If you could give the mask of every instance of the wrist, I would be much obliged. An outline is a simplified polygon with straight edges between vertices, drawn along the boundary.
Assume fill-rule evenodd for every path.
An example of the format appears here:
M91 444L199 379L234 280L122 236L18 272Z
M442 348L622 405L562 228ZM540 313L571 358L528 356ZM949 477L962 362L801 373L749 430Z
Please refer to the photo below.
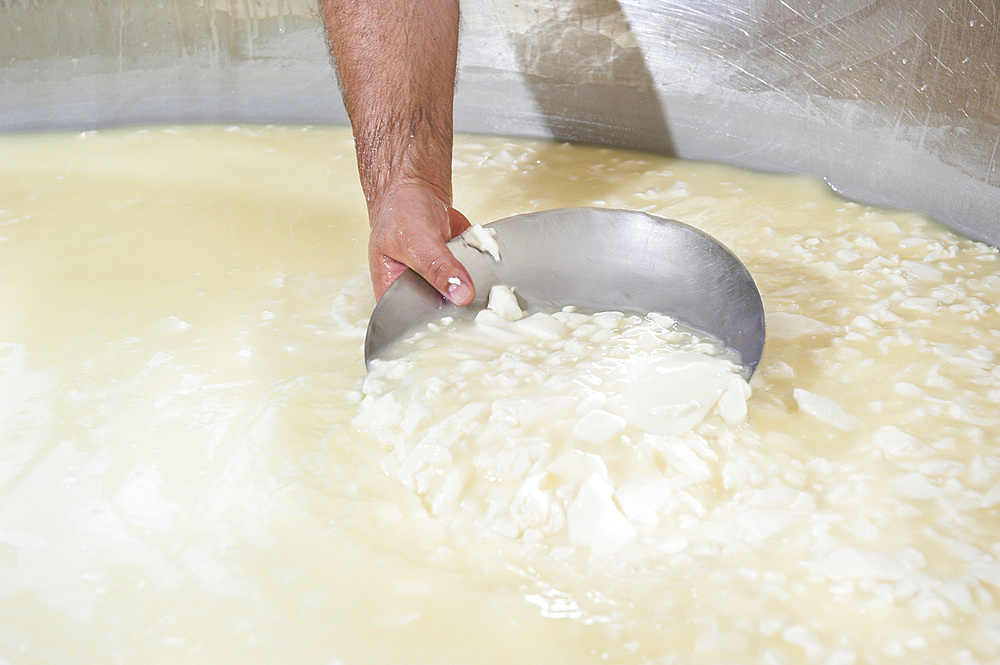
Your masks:
M450 119L446 122L435 122L418 112L405 119L384 117L377 121L356 123L355 142L360 177L370 214L376 211L383 201L391 198L398 190L413 187L429 190L447 206L451 201L451 160L452 140Z
M369 217L370 225L374 225L380 217L389 215L396 210L405 209L410 201L416 198L428 201L437 201L444 211L451 209L451 194L450 189L445 189L437 183L418 177L396 179L369 195L366 191L366 199Z

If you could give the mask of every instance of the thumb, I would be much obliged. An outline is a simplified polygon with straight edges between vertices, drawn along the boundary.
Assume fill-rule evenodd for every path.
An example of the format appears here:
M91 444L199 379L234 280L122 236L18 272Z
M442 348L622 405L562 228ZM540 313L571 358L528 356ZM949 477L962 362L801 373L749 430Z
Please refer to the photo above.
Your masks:
M433 242L428 237L423 243L411 247L412 256L410 261L403 261L449 300L459 306L467 305L474 299L475 291L471 276L443 242Z

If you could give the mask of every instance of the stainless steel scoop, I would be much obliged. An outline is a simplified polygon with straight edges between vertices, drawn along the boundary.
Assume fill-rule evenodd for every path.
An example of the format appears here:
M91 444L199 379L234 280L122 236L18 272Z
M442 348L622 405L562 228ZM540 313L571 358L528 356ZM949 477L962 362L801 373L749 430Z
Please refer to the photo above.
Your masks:
M470 246L460 237L449 241L449 248L472 276L476 290L475 300L463 309L453 305L413 271L403 273L377 303L369 322L365 344L366 364L383 353L390 344L413 329L446 316L471 317L486 306L489 290L496 283L513 287L524 309L553 308L574 305L585 311L611 310L641 313L656 312L668 315L687 326L715 337L740 354L748 379L760 361L765 339L764 312L760 294L748 270L732 252L710 236L686 224L637 211L593 208L567 208L519 215L492 222L487 227L495 231L501 252L500 262Z

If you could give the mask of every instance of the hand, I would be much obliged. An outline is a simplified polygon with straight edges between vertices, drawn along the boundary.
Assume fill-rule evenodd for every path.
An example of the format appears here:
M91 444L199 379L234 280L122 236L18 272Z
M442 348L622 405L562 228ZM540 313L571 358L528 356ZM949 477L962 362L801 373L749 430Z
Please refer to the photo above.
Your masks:
M416 272L456 305L463 306L471 302L474 296L474 286L468 272L444 244L471 226L464 215L447 204L444 195L425 183L409 183L397 187L372 206L370 218L369 263L376 299L380 299L389 286L409 267Z

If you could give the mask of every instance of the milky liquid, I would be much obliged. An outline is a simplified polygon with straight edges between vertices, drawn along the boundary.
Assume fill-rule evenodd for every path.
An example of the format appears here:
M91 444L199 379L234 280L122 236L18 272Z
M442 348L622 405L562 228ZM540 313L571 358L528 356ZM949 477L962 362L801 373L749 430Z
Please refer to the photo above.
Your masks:
M365 262L366 219L347 130L292 127L192 127L0 138L0 662L605 663L785 663L997 662L1000 657L1000 462L999 263L996 249L959 238L919 215L844 202L812 178L772 176L627 152L541 142L465 137L456 146L455 204L476 222L555 207L589 205L642 209L694 225L733 249L752 271L767 310L768 343L754 379L745 422L713 422L711 436L655 455L650 463L671 485L654 531L604 555L511 536L430 513L421 497L382 469L394 452L373 432L353 424L364 397L363 333L372 303Z

